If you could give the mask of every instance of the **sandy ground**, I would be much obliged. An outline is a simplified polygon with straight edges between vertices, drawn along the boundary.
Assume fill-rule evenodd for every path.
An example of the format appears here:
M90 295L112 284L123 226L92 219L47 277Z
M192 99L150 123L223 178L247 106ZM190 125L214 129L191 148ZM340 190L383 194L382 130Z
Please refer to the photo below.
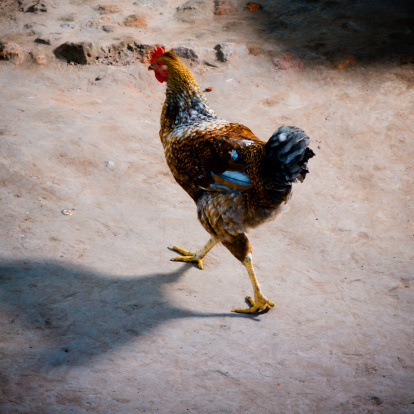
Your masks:
M248 11L244 2L193 1L184 8L181 1L120 1L101 12L106 3L97 0L1 2L0 40L19 44L24 62L0 61L1 100L0 137L1 260L0 275L0 413L6 413L287 413L414 413L413 257L414 253L413 201L414 115L413 16L407 1L366 4L354 1L261 2L262 9ZM202 247L208 236L197 221L194 203L175 183L167 168L158 136L160 112L165 89L138 59L125 66L125 56L106 64L73 65L55 57L53 51L64 42L93 42L94 46L134 42L191 48L199 59L187 62L202 87L214 87L207 99L220 117L245 124L265 141L282 124L299 126L308 133L317 156L310 161L311 173L302 185L297 184L287 212L250 233L257 275L265 293L277 306L265 315L247 316L230 313L252 290L244 268L221 246L214 248L204 261L204 272L189 264L171 262L170 242L191 249ZM231 54L225 63L217 61L214 46L229 41ZM18 9L35 5L48 11L25 12ZM125 25L125 18L135 13L136 26ZM73 215L63 216L62 209L72 209ZM49 44L34 43L39 38L49 40Z

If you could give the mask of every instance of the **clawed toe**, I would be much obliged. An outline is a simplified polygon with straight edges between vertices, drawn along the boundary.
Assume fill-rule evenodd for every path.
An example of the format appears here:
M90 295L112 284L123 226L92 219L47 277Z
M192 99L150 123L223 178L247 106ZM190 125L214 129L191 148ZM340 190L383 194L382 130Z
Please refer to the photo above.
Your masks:
M273 307L275 306L274 302L271 301L265 297L260 298L256 300L249 296L246 297L246 302L250 303L250 308L245 309L243 308L236 308L232 309L232 312L241 313L256 313L261 312L263 313L268 311Z
M178 256L171 259L169 260L173 261L192 262L197 262L198 266L201 270L203 270L203 266L202 259L201 259L197 257L195 252L188 251L177 246L173 245L172 244L172 249L183 255L184 256Z
M181 248L175 245L171 245L171 248L175 251L183 255L184 256L195 256L196 254L195 252L189 251Z

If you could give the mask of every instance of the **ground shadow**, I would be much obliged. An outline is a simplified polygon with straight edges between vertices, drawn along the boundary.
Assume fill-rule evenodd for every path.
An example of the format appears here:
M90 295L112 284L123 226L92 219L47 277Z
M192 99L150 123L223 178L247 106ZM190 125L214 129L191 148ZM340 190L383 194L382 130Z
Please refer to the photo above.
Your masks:
M303 0L291 1L260 0L253 2L261 5L260 9L253 8L251 12L246 11L246 3L238 2L240 9L245 9L247 23L254 26L257 37L263 39L264 44L275 43L286 52L292 52L303 61L317 64L330 63L336 65L351 65L359 62L365 64L395 61L400 64L414 63L414 3L410 0L383 0L375 1L353 0Z
M39 334L46 339L47 346L30 352L37 352L36 361L46 368L64 365L78 365L147 333L161 324L179 318L232 317L246 317L256 321L255 316L249 316L231 313L202 313L179 308L169 300L165 287L179 279L192 265L184 264L175 272L164 274L158 273L128 277L98 273L84 267L53 262L16 261L4 263L0 266L0 297L3 309L17 328L24 331ZM13 331L9 340L13 341L13 335L22 335Z

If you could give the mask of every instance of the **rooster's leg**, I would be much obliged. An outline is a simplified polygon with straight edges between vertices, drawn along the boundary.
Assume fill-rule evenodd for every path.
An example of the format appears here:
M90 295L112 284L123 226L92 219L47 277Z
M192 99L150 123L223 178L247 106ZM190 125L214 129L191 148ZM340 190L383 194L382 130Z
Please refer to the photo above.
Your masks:
M254 298L249 296L246 298L250 305L249 309L238 308L232 309L233 312L246 313L254 313L261 310L266 311L273 307L275 304L264 296L257 281L253 267L252 256L252 248L245 234L241 233L233 237L227 237L227 240L223 240L222 243L246 268L253 287L254 294Z
M174 250L183 255L184 256L178 256L170 260L174 261L197 262L200 269L203 269L203 265L202 260L209 251L217 244L218 240L214 239L215 238L210 238L203 248L195 252L188 251L172 244L173 251Z
M246 309L240 308L236 308L232 309L233 312L244 313L255 313L261 310L266 311L272 308L275 304L264 296L261 291L260 286L255 275L254 268L253 270L252 254L248 252L248 254L242 263L246 268L253 287L254 293L254 300L251 296L246 297L247 301L250 303L251 307Z

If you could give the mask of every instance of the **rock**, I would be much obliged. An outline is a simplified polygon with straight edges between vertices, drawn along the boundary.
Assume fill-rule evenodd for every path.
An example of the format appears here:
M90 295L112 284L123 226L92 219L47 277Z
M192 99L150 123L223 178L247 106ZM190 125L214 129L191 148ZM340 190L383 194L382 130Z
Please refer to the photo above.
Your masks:
M45 37L39 37L34 40L35 43L50 45L51 45L51 42L49 38Z
M203 9L206 3L204 0L189 0L182 5L178 7L177 6L177 11L181 12L185 12L200 11Z
M374 404L378 406L383 404L383 400L380 397L376 396L372 396L370 399Z
M210 67L216 68L220 67L218 66L217 65L206 60L205 59L204 64Z
M48 5L46 1L42 0L23 0L21 3L21 10L25 12L30 12L34 13L43 12L47 12L48 8Z
M125 65L136 64L137 60L142 63L148 63L153 46L144 44L140 44L136 42L131 43L119 42L121 43L102 46L97 51L94 61L94 63L101 65Z
M138 15L134 14L125 18L124 23L125 26L132 27L147 27L147 23L145 17Z
M106 14L110 14L119 13L123 11L115 4L110 4L106 5L99 5L93 8L97 11L102 15Z
M24 60L24 54L23 50L18 44L10 42L5 42L7 43L0 43L0 60L5 60L10 61L17 65L21 64Z
M46 65L48 62L48 60L45 54L33 52L30 53L30 54L32 58L35 62L36 63L40 65Z
M85 26L88 28L98 29L102 27L102 22L100 18L96 18L96 19L86 22Z
M256 56L262 53L263 50L262 49L260 46L249 46L249 45L247 46L249 53L249 54Z
M263 8L261 4L250 2L246 5L248 11L253 12L255 12Z
M133 3L136 6L146 7L150 7L151 9L164 7L166 5L166 1L164 0L138 0Z
M76 43L70 42L66 42L61 45L54 50L54 54L59 58L68 60L66 62L71 62L79 64L87 64L93 62L93 53L92 55L93 48L93 44L89 42Z
M112 25L103 25L102 28L102 30L108 33L110 33L114 31L114 26Z
M193 61L197 61L198 59L198 55L193 51L195 50L185 47L175 47L177 48L172 48L173 53L174 53L179 57L192 60Z
M178 20L188 23L193 23L198 19L202 19L210 11L207 11L207 5L205 0L189 0L177 8L175 16Z
M218 61L222 62L226 62L231 55L233 54L233 50L234 46L232 43L223 42L213 47L216 51L216 57Z
M215 0L214 4L215 8L214 14L217 15L233 15L237 13L237 10L235 4L228 0Z

